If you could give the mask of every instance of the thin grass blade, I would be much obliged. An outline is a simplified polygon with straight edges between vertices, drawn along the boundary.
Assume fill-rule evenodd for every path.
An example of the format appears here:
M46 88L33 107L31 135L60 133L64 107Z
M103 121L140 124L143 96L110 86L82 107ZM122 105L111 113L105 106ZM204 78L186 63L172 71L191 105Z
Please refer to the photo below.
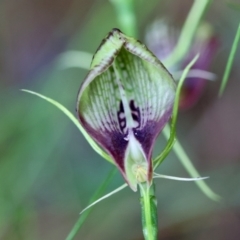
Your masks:
M52 104L64 113L74 124L80 131L86 139L91 146L98 154L111 163L113 163L113 162L109 155L102 150L92 139L80 124L79 122L71 112L66 108L62 105L56 101L43 95L29 90L23 89L20 91L23 91L37 96L43 99Z
M174 102L172 117L171 124L171 132L166 146L162 153L154 159L154 169L156 169L163 161L167 156L171 150L173 146L175 140L176 132L176 124L178 112L178 108L180 99L180 95L182 86L190 69L195 62L197 61L198 57L198 55L194 57L194 58L186 67L183 72L182 76L179 82L177 87L176 94ZM166 128L165 126L164 130Z
M82 51L73 50L71 51L67 51L59 55L56 61L58 68L62 69L62 70L70 68L82 68L86 70L89 70L89 68L92 58L92 54Z
M233 63L235 55L237 51L238 43L239 45L240 35L240 24L239 24L235 38L233 42L229 57L227 63L225 71L223 77L219 92L219 97L221 97L226 87L229 77L230 73Z
M109 197L122 190L128 186L129 185L125 183L125 184L122 185L116 189L105 195L92 203L85 208L80 212L80 214L84 213L84 212L98 203Z
M182 181L196 181L203 180L208 178L210 177L203 177L191 178L187 178L177 177L173 176L165 175L154 173L153 179L154 178L162 178L171 180Z
M193 39L194 35L205 12L211 1L212 0L195 0L191 9L184 24L177 44L171 55L164 62L167 67L172 66L180 61L183 57L188 51Z
M82 214L79 217L79 218L66 238L66 240L73 240L76 235L79 231L81 227L86 220L90 213L92 209L88 209L88 211L86 211ZM114 175L115 175L117 171L116 167L109 172L109 173L107 177L99 187L95 193L92 197L89 202L90 203L94 202L95 200L99 198L100 194L101 196L105 190L107 186L111 181Z

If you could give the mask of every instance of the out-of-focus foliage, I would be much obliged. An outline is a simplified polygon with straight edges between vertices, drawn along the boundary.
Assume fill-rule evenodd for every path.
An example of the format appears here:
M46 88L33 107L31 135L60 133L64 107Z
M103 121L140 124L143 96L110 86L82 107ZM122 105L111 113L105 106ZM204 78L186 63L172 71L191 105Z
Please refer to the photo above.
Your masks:
M66 51L82 50L93 53L100 40L114 27L118 27L116 15L110 2L97 0L45 1L36 1L24 0L20 2L10 0L0 2L2 20L0 27L1 40L0 45L0 170L0 240L64 239L78 218L80 212L87 204L89 199L109 172L111 166L94 152L73 124L59 111L51 105L19 90L25 88L39 92L60 102L74 113L77 91L87 71L77 68L63 69L59 62L59 56ZM183 183L166 180L156 180L159 217L160 239L239 239L240 193L239 189L240 169L239 103L240 99L239 90L239 69L237 64L240 60L239 50L236 54L228 85L221 99L217 98L220 81L208 82L205 92L198 103L187 112L181 113L177 127L178 137L203 176L211 176L207 183L224 198L220 203L211 202L196 187L194 183ZM128 189L97 205L87 220L76 239L141 239L140 207L138 203L138 197ZM221 80L239 21L239 12L228 7L223 1L213 1L204 18L212 25L220 40L221 48L213 59L211 69ZM193 1L141 1L136 4L137 21L140 38L144 40L147 28L155 19L167 17L180 29ZM187 174L172 153L158 171L165 174L180 176ZM120 175L116 175L109 187L108 191L121 184L122 180ZM160 137L155 147L155 152L159 153L166 141Z
M222 82L219 93L219 96L222 96L223 93L225 88L226 88L227 82L229 78L229 73L230 75L231 70L235 55L236 54L239 43L240 37L240 23L239 26L237 30L236 35L233 42L229 57L227 62L225 71L223 77Z

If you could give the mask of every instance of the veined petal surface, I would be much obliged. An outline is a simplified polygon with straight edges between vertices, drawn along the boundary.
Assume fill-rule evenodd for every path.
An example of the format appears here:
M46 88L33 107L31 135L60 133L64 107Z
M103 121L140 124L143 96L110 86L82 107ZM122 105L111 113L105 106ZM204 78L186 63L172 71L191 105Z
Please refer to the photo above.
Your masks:
M134 39L126 36L115 28L103 41L93 58L90 71L84 81L79 91L77 107L78 115L81 124L103 149L111 155L117 166L132 189L136 191L138 182L146 180L151 184L152 176L152 166L151 157L153 145L156 138L166 123L170 119L175 93L175 83L172 77L156 57L147 49L145 45ZM143 177L146 172L146 179Z

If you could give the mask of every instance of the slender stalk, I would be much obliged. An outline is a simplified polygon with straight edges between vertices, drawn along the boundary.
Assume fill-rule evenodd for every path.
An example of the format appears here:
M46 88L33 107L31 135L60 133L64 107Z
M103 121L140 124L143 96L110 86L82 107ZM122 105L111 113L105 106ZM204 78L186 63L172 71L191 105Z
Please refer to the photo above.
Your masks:
M142 183L144 184L139 184L140 192L141 196L140 200L142 212L142 224L143 232L145 240L155 240L157 239L158 227L157 206L157 201L155 195L155 185L153 184L149 187L147 183Z
M137 30L138 30L137 26L137 22L134 8L135 6L135 1L133 0L110 0L115 8L117 15L116 14L120 27L125 34L130 35L135 37L139 35L138 34Z
M36 92L24 89L21 89L21 91L29 93L37 96L43 99L52 104L60 110L70 119L83 135L86 139L90 145L98 154L111 163L114 164L113 161L109 155L99 147L97 143L91 138L87 132L82 126L77 119L68 109L58 102L50 98Z
M235 55L237 51L237 49L240 39L240 24L239 24L236 35L234 39L234 41L232 45L231 51L228 59L226 67L222 81L219 93L219 97L221 97L226 87L231 70L233 63Z
M89 209L84 212L84 213L80 215L77 221L70 232L66 238L66 240L73 240L83 224L88 216L92 210L94 208L89 208ZM90 200L89 203L91 203L100 197L105 190L107 186L111 181L114 175L115 175L117 171L118 170L114 167L109 173L107 177L100 186Z
M167 58L164 62L167 67L172 66L179 62L185 55L188 52L192 42L194 35L203 16L205 12L211 1L212 0L195 0L190 11L184 24L177 44L171 55Z
M165 148L160 155L156 157L153 162L154 162L154 170L158 167L167 156L171 150L173 146L175 141L176 131L176 124L178 113L178 109L180 98L181 89L185 79L190 69L197 60L198 59L198 55L196 55L192 61L188 64L184 70L180 80L177 87L175 99L173 109L171 125L170 130L170 135L167 144Z

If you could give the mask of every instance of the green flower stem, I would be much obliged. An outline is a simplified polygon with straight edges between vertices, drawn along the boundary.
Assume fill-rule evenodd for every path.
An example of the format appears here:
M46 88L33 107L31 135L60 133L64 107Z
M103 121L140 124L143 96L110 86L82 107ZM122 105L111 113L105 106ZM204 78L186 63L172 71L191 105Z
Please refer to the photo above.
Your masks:
M219 97L221 97L227 84L229 76L233 63L234 58L237 51L237 49L240 39L240 24L239 24L235 38L233 42L231 50L227 63L226 67L222 81L219 93Z
M167 144L165 148L160 155L156 157L153 162L154 162L154 170L160 165L167 156L171 150L173 146L175 141L176 131L176 124L179 106L180 96L182 86L190 69L197 60L198 59L198 55L196 55L192 61L188 64L184 70L180 80L177 87L175 99L173 109L171 124L171 129L169 130L170 134L170 137L168 134L169 138Z
M81 125L78 120L68 109L58 102L41 94L37 93L36 92L24 89L21 89L21 91L29 93L37 96L43 99L52 104L64 113L74 124L80 131L86 139L90 145L98 154L104 158L109 162L113 164L114 164L113 161L109 155L100 148L94 140L90 137L86 131Z
M89 215L93 208L90 208L87 210L79 216L79 218L66 238L66 240L73 240L76 235L85 221ZM90 200L89 203L90 204L100 197L105 190L107 186L111 181L114 175L116 174L117 170L115 167L109 173L107 177L100 186Z
M164 63L168 68L168 66L172 66L179 62L186 54L188 52L198 26L205 12L211 1L209 0L195 0L193 5L190 11L184 24L177 44L171 55L164 62Z
M137 29L137 24L136 17L134 9L135 4L134 1L136 0L110 0L115 8L116 10L118 20L120 27L121 30L127 35L134 36L134 37L138 36Z
M140 192L141 196L140 200L142 212L142 222L143 232L145 240L155 240L157 239L158 227L157 206L157 201L155 195L155 187L154 183L150 186L149 187L147 183L142 183L144 184L139 184Z

